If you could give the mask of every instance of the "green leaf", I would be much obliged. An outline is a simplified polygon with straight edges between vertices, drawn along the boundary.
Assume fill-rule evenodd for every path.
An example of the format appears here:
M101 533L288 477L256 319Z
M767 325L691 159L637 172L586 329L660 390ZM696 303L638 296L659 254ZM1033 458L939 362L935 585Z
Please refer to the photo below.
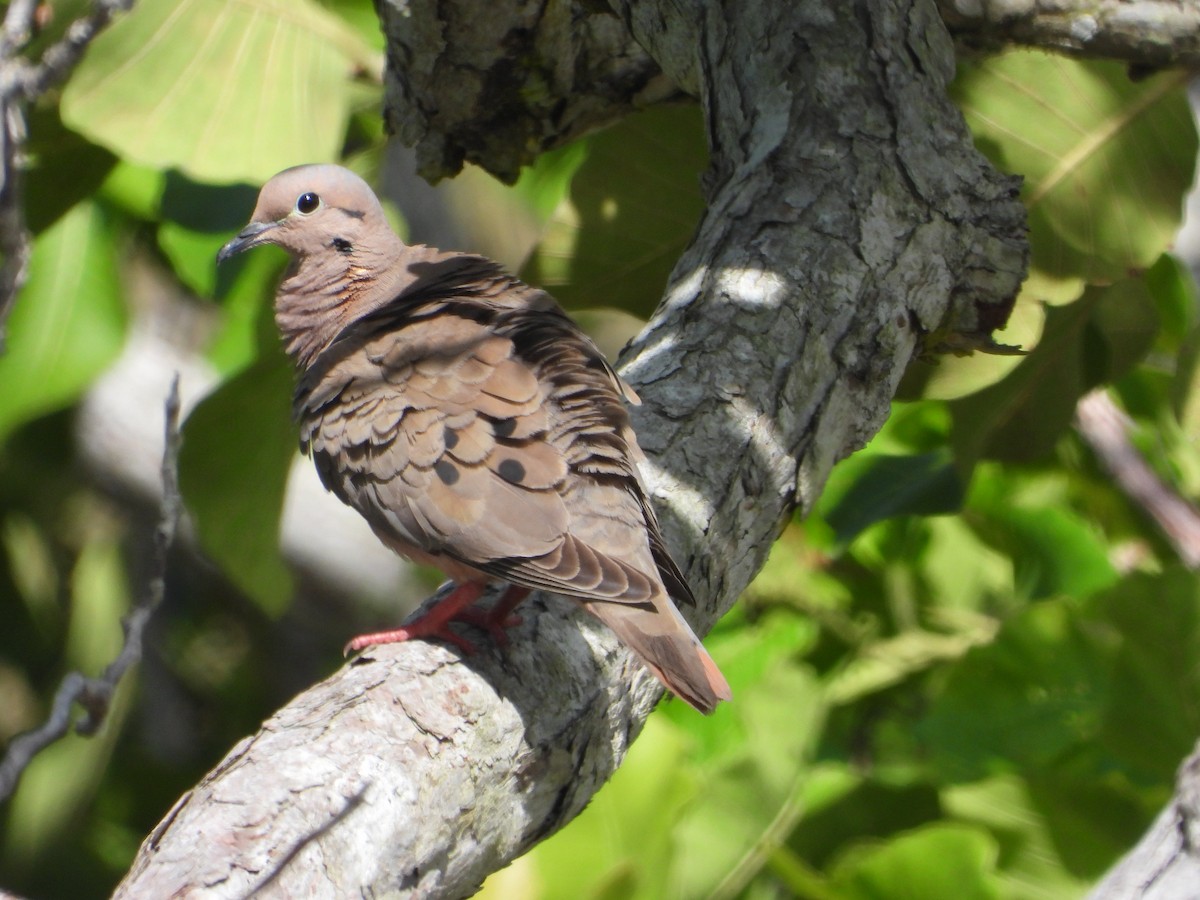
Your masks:
M1043 813L1053 845L1065 869L1072 874L1088 880L1098 880L1119 857L1137 842L1158 812L1159 803L1147 804L1127 780L1114 773L1104 773L1098 777L1090 771L1082 778L1072 777L1072 772L1057 771L1031 774L1028 780L1033 805ZM1119 674L1113 685L1119 684Z
M1200 301L1195 280L1186 264L1173 254L1165 252L1144 275L1146 286L1155 302L1163 332L1171 338L1176 346L1190 334L1197 325Z
M27 282L19 296L8 323L7 350L0 358L0 440L25 421L71 404L118 354L124 341L126 318L110 225L96 204L87 202L74 207L35 240Z
M61 107L66 125L125 158L159 169L177 168L195 180L217 183L261 183L288 165L335 160L341 148L349 113L349 83L356 70L379 71L378 56L355 30L311 0L144 0L96 39L64 90Z
M182 283L198 297L212 298L217 291L218 272L214 257L226 240L227 236L208 234L188 229L172 221L164 221L159 227L157 233L158 244Z
M262 352L273 352L279 344L279 336L272 317L274 291L287 257L280 248L259 248L255 253L243 254L221 266L216 287L219 294L227 274L231 282L222 299L223 316L221 326L208 349L207 358L225 375L232 374L257 359Z
M980 473L974 484L967 506L974 514L970 519L980 537L1011 559L1014 571L1015 592L1020 596L1037 599L1063 594L1079 597L1088 595L1113 585L1118 577L1108 555L1108 546L1099 527L1067 507L1056 494L1044 502L1033 502L1015 495L1004 478Z
M940 664L960 658L972 647L986 642L991 633L981 627L975 633L945 634L917 629L906 630L898 635L866 644L857 655L831 677L826 691L830 705L851 704L871 695L880 693L915 675L939 668Z
M1174 70L1134 82L1119 62L1078 61L1034 51L1014 51L964 66L953 90L982 149L1004 169L1025 175L1022 196L1029 210L1034 266L1059 276L1082 276L1094 283L1115 280L1151 265L1170 245L1181 221L1181 199L1192 183L1197 152L1197 135L1185 94L1189 74Z
M1159 330L1156 308L1142 279L1130 279L1109 287L1091 287L1076 303L1048 309L1045 332L1039 345L1006 378L982 391L949 403L954 420L953 443L961 466L966 466L983 457L1022 463L1046 457L1070 423L1078 398L1097 385L1117 379L1130 370L1150 349Z
M1200 591L1195 574L1177 566L1160 573L1131 575L1100 599L1102 615L1124 638L1116 660L1112 686L1112 700L1105 719L1105 744L1143 774L1169 784L1180 761L1192 750L1200 725Z
M501 872L489 879L477 896L483 900L520 896L527 898L640 898L650 900L666 896L666 861L671 851L671 828L696 789L684 765L686 748L677 729L658 716L652 716L619 770L570 826L536 847L523 861L533 874Z
M807 791L806 814L788 840L788 847L814 865L823 868L847 846L865 839L883 839L937 820L942 816L936 789L926 785L897 786L863 778L846 783L844 790L824 798Z
M383 51L385 43L379 18L372 0L319 0L320 4L343 19L355 29L361 39L374 49Z
M127 160L119 160L116 166L111 170L99 189L99 197L134 218L149 222L157 222L160 217L161 202L166 183L166 174L157 169L131 163Z
M72 733L39 753L23 775L8 812L2 848L7 861L17 861L28 869L51 842L51 836L71 828L82 816L104 776L107 762L121 736L123 723L129 712L136 679L131 672L121 681L108 710L102 730L90 739ZM119 537L103 526L88 537L71 572L70 621L64 651L64 667L94 676L119 654L122 643L121 619L129 608L129 593Z
M591 141L582 138L562 147L539 155L532 165L524 168L513 189L529 206L541 221L547 221L568 195L574 176L587 158Z
M551 220L542 241L522 273L523 279L550 289L565 306L576 308L615 306L646 318L660 300L669 274L692 236L704 207L698 179L707 162L701 112L694 107L660 107L630 117L593 138L571 184L569 203L563 205ZM562 163L568 168L576 161L567 156Z
M1000 885L994 873L998 852L994 839L984 831L969 826L946 823L921 827L876 847L855 850L838 863L834 873L834 884L840 887L846 900L871 900L888 897L928 900L996 900L1001 896Z
M739 749L706 779L705 789L685 813L676 830L670 882L677 896L733 896L767 865L771 852L783 843L804 810L800 802L809 772L809 761L823 722L824 704L818 682L810 670L785 659L778 661L755 687L736 689L738 700L724 716L742 736Z
M998 843L1000 852L998 877L1005 890L1005 896L1020 900L1062 900L1066 898L1082 898L1096 880L1095 875L1081 877L1068 871L1060 857L1058 838L1042 798L1035 797L1033 787L1023 779L1012 775L998 775L976 782L948 787L942 791L942 801L948 818L986 829ZM1128 806L1123 804L1113 806L1120 813L1128 813ZM1107 830L1109 815L1099 817ZM1140 823L1141 817L1132 817L1132 823ZM1132 846L1132 836L1123 846Z
M24 207L29 228L36 235L48 228L70 209L93 194L118 161L114 155L64 127L55 108L35 106L30 115L29 130L30 140L24 149L29 159L24 171Z
M218 269L215 258L220 247L247 222L254 208L258 191L247 184L222 187L198 184L172 172L167 174L161 201L162 222L158 230L158 243L183 283L198 295L211 298L217 293L220 276L227 285L233 274L233 267Z
M977 352L966 356L940 355L929 360L917 359L906 372L898 396L904 399L954 399L974 393L1003 379L1021 363L1023 357L1018 354L1001 354ZM1038 344L1044 328L1046 313L1044 303L1034 299L1027 286L1018 297L1005 327L993 335L996 342L1030 351Z
M296 453L297 439L289 408L293 385L292 369L280 350L265 356L213 392L192 411L183 428L184 441L180 457L180 484L187 506L193 517L201 546L241 589L271 615L282 612L291 596L292 579L279 551L279 525L289 466Z
M974 649L950 669L946 686L916 730L928 746L929 765L943 783L969 781L1005 768L1028 769L1044 768L1097 741L1102 731L1105 709L1111 688L1111 666L1115 634L1090 630L1080 619L1078 603L1062 600L1034 604L1005 623L993 645Z
M838 547L844 548L861 532L876 522L899 515L937 515L957 511L961 506L965 490L949 451L943 450L911 456L897 456L880 454L854 455L838 466L818 503L818 510L835 532Z

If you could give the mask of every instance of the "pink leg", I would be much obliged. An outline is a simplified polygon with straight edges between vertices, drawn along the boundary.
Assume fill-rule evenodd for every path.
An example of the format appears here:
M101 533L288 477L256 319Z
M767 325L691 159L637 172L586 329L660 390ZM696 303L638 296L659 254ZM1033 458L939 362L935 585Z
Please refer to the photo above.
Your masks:
M463 609L457 618L489 632L496 644L502 647L508 644L506 629L520 624L522 620L519 616L512 615L512 611L529 595L530 589L513 585L509 587L501 598L491 609L486 611L475 608Z
M344 656L370 646L399 642L421 637L439 638L453 643L466 653L473 653L475 648L468 640L452 632L449 627L449 622L459 616L481 596L486 585L474 582L468 582L458 585L446 596L424 614L401 628L356 636L344 647Z

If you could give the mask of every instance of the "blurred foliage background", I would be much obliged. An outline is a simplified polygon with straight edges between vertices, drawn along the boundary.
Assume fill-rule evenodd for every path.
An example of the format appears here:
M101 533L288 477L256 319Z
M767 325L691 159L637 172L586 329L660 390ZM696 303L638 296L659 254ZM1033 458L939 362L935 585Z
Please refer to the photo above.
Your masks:
M1026 354L914 361L891 419L870 445L838 466L815 512L787 527L759 578L707 641L738 698L707 719L674 702L657 710L623 768L575 823L487 882L486 898L1066 898L1081 895L1143 831L1172 792L1174 770L1200 733L1200 585L1147 515L1116 488L1072 423L1078 399L1100 388L1124 411L1132 440L1160 478L1185 498L1200 495L1200 312L1190 268L1171 253L1198 153L1184 74L1167 72L1134 82L1121 67L1018 52L962 64L954 90L982 150L1003 168L1024 175L1035 267L1002 340ZM651 311L702 210L703 131L697 109L658 108L543 158L509 189L474 171L436 190L415 182L403 150L386 145L380 120L382 44L369 0L147 0L98 39L62 92L41 102L32 117L27 207L36 240L30 279L13 314L0 381L0 743L39 723L64 672L98 672L120 648L120 617L145 586L156 500L162 405L172 371L181 369L188 408L181 476L192 523L172 557L167 600L153 622L147 653L97 739L70 736L38 757L0 817L0 886L43 899L105 897L170 804L280 703L339 665L342 641L360 629L396 620L436 582L400 567L313 485L288 418L292 377L277 345L269 304L283 256L260 252L216 272L214 251L247 220L258 185L287 164L342 159L393 197L397 226L414 240L486 252L554 291L614 354ZM67 2L42 40L71 21Z

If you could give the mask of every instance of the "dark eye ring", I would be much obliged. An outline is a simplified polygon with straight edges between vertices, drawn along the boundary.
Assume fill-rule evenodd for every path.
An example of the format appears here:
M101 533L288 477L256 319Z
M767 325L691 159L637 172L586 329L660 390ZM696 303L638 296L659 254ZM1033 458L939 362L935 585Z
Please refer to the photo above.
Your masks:
M306 192L299 197L296 202L296 211L303 215L308 215L316 211L320 204L320 199L317 194L310 192Z

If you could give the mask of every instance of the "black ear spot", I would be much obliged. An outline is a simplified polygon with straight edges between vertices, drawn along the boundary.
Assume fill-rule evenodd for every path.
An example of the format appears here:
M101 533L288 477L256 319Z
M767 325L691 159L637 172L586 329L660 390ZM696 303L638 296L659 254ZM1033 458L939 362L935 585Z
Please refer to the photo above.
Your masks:
M331 242L331 246L336 250L342 253L350 253L353 249L352 244L346 239L338 237L333 239Z

